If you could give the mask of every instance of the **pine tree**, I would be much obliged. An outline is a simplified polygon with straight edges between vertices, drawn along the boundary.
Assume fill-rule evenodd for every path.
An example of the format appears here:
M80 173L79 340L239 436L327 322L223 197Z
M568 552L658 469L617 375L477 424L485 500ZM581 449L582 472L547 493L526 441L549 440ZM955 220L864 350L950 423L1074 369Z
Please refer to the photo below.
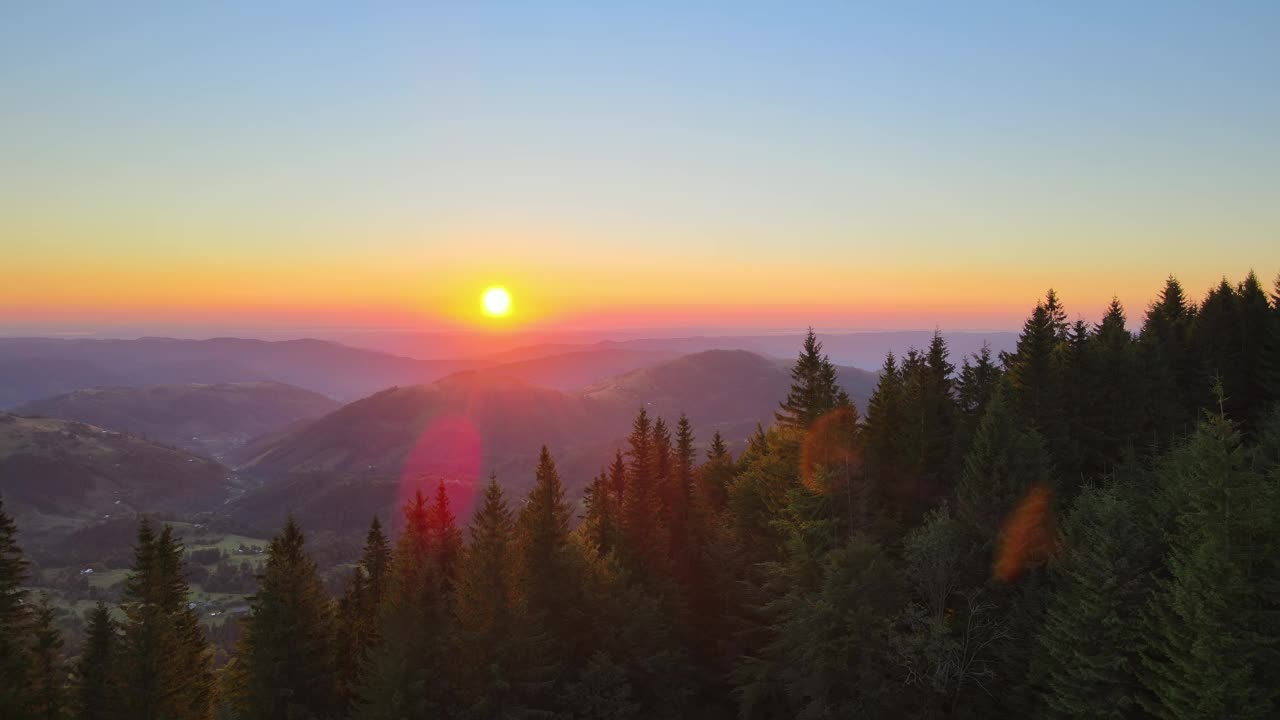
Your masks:
M613 502L608 473L602 470L592 481L584 491L582 504L584 511L578 532L584 537L597 556L603 556L614 550L618 540L618 514Z
M676 571L677 577L685 584L691 581L695 565L693 559L697 550L694 546L695 529L693 525L695 521L693 504L694 464L694 438L689 420L683 413L677 423L676 444L672 457L673 463L666 493L666 501L670 559Z
M1033 430L1028 430L1012 406L1007 383L1002 383L993 395L964 461L964 470L957 489L958 515L972 526L989 542L994 541L1008 515L1033 486L1048 484L1050 479L1049 463L1039 435Z
M1269 410L1273 401L1268 375L1267 357L1274 329L1275 318L1266 293L1256 275L1251 271L1243 282L1237 287L1238 339L1240 350L1239 373L1235 388L1227 387L1227 412L1230 417L1238 418L1247 434L1251 435Z
M1005 357L1004 362L1013 393L1012 398L1020 414L1051 443L1064 434L1061 425L1062 415L1061 359L1058 347L1066 342L1065 317L1059 320L1045 303L1039 303L1025 323L1014 353Z
M1210 389L1220 382L1225 394L1224 407L1229 416L1240 421L1246 421L1248 405L1253 398L1246 396L1249 391L1244 365L1245 361L1242 315L1242 298L1225 277L1208 294L1201 305L1193 327L1193 342L1200 361L1198 384L1205 389ZM1211 405L1211 397L1201 397L1199 404L1202 408Z
M1046 679L1044 702L1055 714L1064 717L1128 718L1140 713L1140 660L1137 652L1141 639L1141 614L1151 589L1151 549L1159 540L1144 536L1134 520L1141 510L1115 486L1088 486L1077 499L1066 527L1064 555L1050 567L1055 590L1047 607L1036 661Z
M946 341L936 330L926 353L919 354L911 350L903 365L903 425L900 431L905 443L904 456L912 471L899 481L902 485L897 509L909 524L916 524L922 516L948 494L954 482L950 471L956 464L953 456L958 450L954 445L957 414L954 383L954 367L950 362Z
M728 451L721 434L718 430L714 432L712 440L707 452L707 460L714 460L722 458L728 455Z
M999 366L994 362L989 344L984 341L980 351L963 361L956 383L956 395L959 417L955 445L958 452L963 452L968 446L993 392L1002 375Z
M1270 299L1271 310L1269 323L1261 349L1261 357L1258 362L1258 382L1262 389L1263 396L1261 403L1263 407L1273 407L1280 403L1280 275L1278 275Z
M392 720L444 714L453 701L450 670L452 666L446 652L452 612L447 579L441 563L451 553L439 543L444 540L451 545L456 530L438 524L448 513L434 511L420 490L404 506L405 527L397 540L391 559L391 569L378 618L377 639L362 673L362 682L353 716L361 720Z
M440 481L437 486L435 495L429 510L427 518L428 542L434 565L440 575L446 595L451 592L463 546L462 535L456 524L456 519L452 512L449 499L444 482Z
M1204 404L1208 391L1192 341L1193 326L1197 309L1188 303L1180 283L1171 275L1158 298L1148 309L1139 339L1146 404L1143 415L1148 419L1145 431L1148 446L1169 447L1176 436L1188 433L1193 427L1197 409Z
M246 681L242 703L243 715L246 720L284 718L310 718L333 717L337 704L337 684L332 607L313 562L304 549L304 536L291 516L281 532L270 542L258 593L250 601L251 613L247 619L238 655Z
M822 346L811 326L807 332L801 352L791 371L792 383L786 399L775 416L778 424L803 431L819 418L835 409L841 403L847 404L847 394L838 386L836 368L822 352Z
M195 611L188 605L189 587L182 573L183 546L173 537L172 526L166 525L157 536L145 518L140 524L133 567L125 585L122 607L126 616L122 649L125 715L140 720L204 720L210 716L213 687L210 649Z
M66 686L67 676L62 657L63 641L58 630L55 626L53 610L46 596L42 596L35 610L33 633L30 654L30 666L28 675L30 706L28 713L30 717L42 720L60 720L67 717Z
M709 513L717 513L723 510L728 498L728 487L733 478L735 469L733 460L718 430L713 436L711 444L707 452L707 461L696 474L700 504Z
M666 555L666 546L662 539L665 533L661 515L661 500L656 476L653 426L645 409L641 408L633 424L628 443L627 485L623 505L623 525L627 555L643 582L654 582L660 576Z
M1055 291L1051 288L1047 291L1044 303L1045 310L1055 337L1060 342L1067 342L1070 336L1071 328L1067 319L1067 313L1059 300Z
M1090 344L1087 372L1086 434L1083 438L1082 463L1086 472L1095 477L1114 467L1133 445L1134 437L1141 429L1142 418L1141 377L1134 337L1126 328L1125 313L1118 299L1113 298L1103 319L1096 327Z
M3 501L0 497L0 717L22 718L29 706L27 673L29 665L26 646L32 620L26 601L27 594L24 589L27 579L29 565L16 541L16 524L4 511Z
M746 681L738 687L741 717L877 717L892 716L899 679L892 677L891 619L901 606L901 582L879 546L859 537L830 552L821 560L814 590L788 579L786 592L769 603L765 611L775 619L771 639L759 657L745 657L736 672ZM777 695L785 696L785 703L779 708Z
M457 662L463 717L488 718L522 717L524 710L522 698L538 686L527 683L520 675L529 650L523 643L522 620L518 613L514 571L515 549L515 526L513 514L495 477L491 478L485 489L484 498L470 525L470 540L460 570L457 587L456 620L452 646Z
M1211 717L1252 718L1274 717L1280 700L1276 668L1280 639L1280 576L1274 560L1280 545L1275 519L1280 505L1273 467L1268 478L1254 465L1237 432L1222 415L1208 417L1186 444L1161 463L1161 504L1173 513L1168 562L1170 577L1160 582L1144 628L1144 679L1152 694L1141 698L1147 710L1159 717L1181 719Z
M111 618L110 612L104 603L100 601L89 615L86 641L76 668L75 715L76 720L123 720L122 707L122 691L118 665L121 651L117 625Z
M581 650L584 616L578 594L582 585L580 561L570 540L570 513L554 461L544 445L541 451L533 488L519 514L516 525L517 549L517 590L530 639L531 655L528 666L521 671L555 686L564 673L582 659Z
M912 500L909 488L905 488L909 463L902 430L906 423L905 416L906 412L902 372L898 367L895 357L891 351L886 357L877 386L868 402L866 424L862 431L864 454L864 474L872 494L888 512L900 514L902 508Z
M376 614L367 613L366 609L370 603L367 577L362 566L357 565L346 580L343 593L337 604L334 636L336 684L335 688L336 702L341 714L346 715L354 705L363 682L363 672L369 650L376 643Z
M664 562L668 560L671 549L670 533L674 522L676 496L673 479L673 455L674 451L671 434L664 420L660 417L655 419L652 432L652 466L654 473L654 494L656 501L655 511L659 530L649 541Z
M378 641L378 617L391 572L391 551L379 520L375 515L366 536L366 542L361 561L353 571L340 601L337 614L338 624L335 633L338 702L344 714L354 706L370 653Z
M1071 498L1082 484L1087 458L1096 453L1092 448L1098 443L1092 435L1091 416L1091 396L1094 390L1092 372L1093 339L1090 326L1079 318L1069 329L1067 341L1059 346L1060 380L1060 412L1057 435L1046 439L1050 453L1054 460L1061 482L1058 488L1064 498Z
M376 516L371 519L370 528L366 535L366 542L360 564L366 578L368 608L375 610L380 605L385 593L391 570L392 553L388 542L379 520Z
M628 484L628 469L621 450L616 450L614 460L608 468L608 481L613 503L618 513L619 522L622 518L622 513L625 507L626 492Z

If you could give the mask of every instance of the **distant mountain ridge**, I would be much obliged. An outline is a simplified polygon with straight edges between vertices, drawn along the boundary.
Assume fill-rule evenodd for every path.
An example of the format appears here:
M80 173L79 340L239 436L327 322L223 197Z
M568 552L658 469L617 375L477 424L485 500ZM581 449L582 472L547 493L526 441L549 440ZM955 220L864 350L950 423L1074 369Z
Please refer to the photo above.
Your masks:
M17 415L50 417L82 422L112 430L129 432L209 456L218 458L258 437L286 429L302 421L315 419L338 408L341 404L321 394L282 383L262 381L241 383L163 385L137 387L116 386L84 389L24 404L13 411Z
M422 360L312 339L272 341L231 338L200 340L144 338L129 340L37 338L0 338L0 410L92 387L275 382L294 385L347 403L389 387L429 383L459 371L484 371L561 389L580 389L608 377L673 355L663 351L607 347L569 348L551 344L492 356L441 360Z
M0 407L8 407L88 387L272 381L295 385L340 400L352 400L391 385L428 382L466 366L458 361L423 361L316 340L269 341L229 338L202 340L177 340L165 338L143 338L132 340L24 338L0 338Z

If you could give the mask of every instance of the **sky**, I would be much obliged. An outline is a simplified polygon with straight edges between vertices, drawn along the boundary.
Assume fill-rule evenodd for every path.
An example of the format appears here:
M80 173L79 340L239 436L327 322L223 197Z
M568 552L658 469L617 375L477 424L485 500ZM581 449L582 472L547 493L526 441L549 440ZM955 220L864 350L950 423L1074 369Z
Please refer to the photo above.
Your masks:
M1270 286L1280 259L1280 3L424 3L95 3L51 1L0 6L0 332L135 326L275 328L322 326L509 331L543 328L858 329L1015 329L1047 287L1055 287L1072 313L1095 321L1114 294L1136 320L1171 272L1197 296L1224 275L1236 281L1253 268ZM509 288L515 312L502 320L482 317L480 294L494 284Z

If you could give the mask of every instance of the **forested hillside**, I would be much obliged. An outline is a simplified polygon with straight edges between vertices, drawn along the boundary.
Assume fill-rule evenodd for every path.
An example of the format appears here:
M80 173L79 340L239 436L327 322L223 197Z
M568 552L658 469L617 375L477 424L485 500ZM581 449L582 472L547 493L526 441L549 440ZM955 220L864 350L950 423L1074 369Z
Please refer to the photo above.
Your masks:
M774 422L733 458L718 435L699 445L689 417L635 413L628 439L575 503L545 446L527 497L510 497L494 479L467 527L460 527L445 489L408 500L398 537L373 518L362 555L337 598L327 592L301 526L291 519L272 541L232 659L215 669L211 644L188 603L181 545L170 527L140 523L134 565L118 608L94 609L83 648L64 649L46 604L22 591L26 572L12 521L0 511L0 718L666 718L1049 717L1268 718L1280 713L1280 281L1269 295L1252 273L1239 284L1221 283L1195 304L1172 277L1132 333L1118 300L1095 322L1074 320L1052 289L1027 318L1014 352L954 358L940 333L929 346L888 358L865 408L855 406L812 332L801 350Z

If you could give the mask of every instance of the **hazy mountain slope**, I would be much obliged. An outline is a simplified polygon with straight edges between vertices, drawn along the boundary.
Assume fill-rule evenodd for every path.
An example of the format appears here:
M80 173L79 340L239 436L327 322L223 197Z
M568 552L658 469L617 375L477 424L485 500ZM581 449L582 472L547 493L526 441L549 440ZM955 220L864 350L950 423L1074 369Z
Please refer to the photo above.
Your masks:
M790 385L787 363L744 351L710 351L656 363L597 384L575 395L481 372L455 375L434 384L389 389L348 405L265 446L260 454L245 460L243 470L272 481L302 471L327 471L375 476L464 475L471 477L529 462L543 443L575 462L587 452L591 467L627 434L630 420L641 405L674 423L681 412L686 413L703 443L718 429L730 441L745 438L758 422L768 424ZM875 374L846 368L841 375L854 381L849 389L857 401L864 403Z
M107 515L142 512L209 510L227 499L231 490L227 470L212 460L90 425L67 420L24 418L0 412L0 494L4 495L6 508L18 517L25 532L39 533L61 528L71 529Z
M260 476L278 478L297 471L334 471L372 475L477 474L514 456L534 456L542 443L566 448L599 437L600 419L614 419L610 407L595 407L583 399L551 389L534 387L516 380L464 373L430 385L391 388L350 404L290 434L245 464L243 469Z
M0 338L0 409L13 407L30 400L56 395L84 387L119 384L124 381L122 376L89 360L73 356L36 354L32 355L18 354L6 355L6 340Z
M456 360L423 361L316 340L267 341L230 338L203 340L179 340L164 338L143 338L131 340L35 338L0 338L0 402L9 407L71 390L108 385L140 386L167 384L273 381L295 385L341 400L352 400L393 385L428 382L472 366L472 362Z
M473 372L487 377L515 379L533 385L567 391L581 390L612 377L674 357L674 353L655 350L637 350L614 347L600 347L489 365Z
M128 432L218 458L257 437L282 430L302 420L315 419L338 408L341 404L325 396L287 384L271 382L162 385L139 387L104 387L79 390L25 404L14 410L15 414L76 420L112 430Z

